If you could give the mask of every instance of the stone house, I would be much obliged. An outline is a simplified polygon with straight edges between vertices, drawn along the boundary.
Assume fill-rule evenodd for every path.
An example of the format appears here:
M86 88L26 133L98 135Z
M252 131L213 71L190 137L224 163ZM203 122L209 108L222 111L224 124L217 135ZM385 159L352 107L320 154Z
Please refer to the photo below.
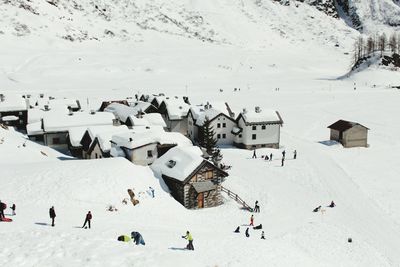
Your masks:
M370 129L358 123L344 120L339 120L328 127L330 130L330 140L339 141L345 148L356 147L368 147L368 130Z
M162 178L169 189L173 197L186 208L191 209L198 209L218 206L222 204L221 187L221 183L229 175L209 161L205 160L202 156L202 151L197 147L193 146L191 147L176 147L171 149L163 156L155 161L151 167L155 174Z

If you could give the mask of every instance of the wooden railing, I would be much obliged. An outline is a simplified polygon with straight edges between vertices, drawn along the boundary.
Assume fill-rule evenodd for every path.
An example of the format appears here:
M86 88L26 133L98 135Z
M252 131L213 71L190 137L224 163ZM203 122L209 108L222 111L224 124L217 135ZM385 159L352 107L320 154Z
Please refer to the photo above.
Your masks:
M235 201L243 206L243 208L251 212L253 212L253 208L252 208L242 199L235 193L222 186L221 187L221 191L226 193L231 198L235 200Z

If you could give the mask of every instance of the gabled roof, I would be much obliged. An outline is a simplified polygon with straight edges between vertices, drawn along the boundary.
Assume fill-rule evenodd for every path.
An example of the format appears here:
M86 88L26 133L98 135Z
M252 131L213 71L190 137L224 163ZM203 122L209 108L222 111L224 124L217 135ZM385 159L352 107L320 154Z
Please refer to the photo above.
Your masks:
M3 94L0 100L0 112L17 111L27 110L27 105L25 99L20 95L6 95L5 97Z
M222 170L218 168L213 164L202 157L203 154L199 147L193 146L186 147L176 147L172 148L166 153L161 157L154 162L151 167L153 171L154 171L162 176L166 176L170 178L174 179L180 182L185 183L199 170L206 165L210 165L214 168L218 169L222 176L228 176L228 174Z
M245 110L240 113L236 120L238 123L240 119L241 118L242 118L246 125L263 124L283 124L283 121L278 111L271 110L265 109L258 109L258 111L254 110Z
M338 120L338 121L334 123L327 127L328 128L340 131L345 131L351 128L352 128L357 125L367 129L368 130L370 129L358 123L344 120Z

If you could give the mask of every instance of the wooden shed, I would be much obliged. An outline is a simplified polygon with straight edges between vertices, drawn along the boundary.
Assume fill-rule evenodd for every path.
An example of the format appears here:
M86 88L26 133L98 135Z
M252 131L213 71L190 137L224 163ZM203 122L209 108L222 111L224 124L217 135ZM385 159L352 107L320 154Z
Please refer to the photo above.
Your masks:
M354 147L368 147L368 140L367 140L369 128L366 127L358 123L344 120L338 120L338 121L327 127L331 130L330 135L330 140L339 141L343 146L347 148Z

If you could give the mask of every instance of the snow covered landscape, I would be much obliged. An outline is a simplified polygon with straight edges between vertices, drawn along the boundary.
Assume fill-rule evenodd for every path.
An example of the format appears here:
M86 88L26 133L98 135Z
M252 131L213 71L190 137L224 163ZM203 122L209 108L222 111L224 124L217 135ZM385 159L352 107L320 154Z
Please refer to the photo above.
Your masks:
M354 69L354 44L358 38L383 34L397 36L400 29L400 3L396 0L311 1L279 0L186 0L182 1L140 0L97 1L51 0L2 0L0 4L0 174L0 201L7 204L4 216L13 222L0 222L1 241L0 266L350 266L400 266L400 192L398 155L400 127L400 67L381 65L381 56L393 54L387 49L380 57L379 52ZM196 127L185 116L192 109L199 128L203 127L205 115L201 115L207 105L214 105L208 114L215 117L225 106L229 104L225 117L232 120L232 138L220 145L223 164L214 168L223 178L211 187L222 195L193 209L190 203L180 203L168 177L179 176L177 188L199 166L211 169L212 162L201 157L196 135L189 132ZM279 140L254 147L245 141L246 129L239 123L240 113L252 126L263 121L256 116L268 111L277 125L273 137ZM347 120L368 128L367 146L347 148L333 139L330 126L339 120ZM118 236L130 235L132 231L140 232L146 245L117 241ZM252 208L257 200L262 212L254 214L223 190L235 193ZM111 101L125 102L131 108L99 110L100 106ZM88 211L93 214L91 229L81 229ZM186 230L193 235L194 252L187 250ZM53 206L56 212L55 227L51 226L48 209ZM139 204L132 205L129 199L128 189L132 189ZM20 112L21 101L28 103L25 118ZM261 231L249 226L251 214L255 225L263 224ZM139 96L149 96L154 102L138 101ZM178 169L182 171L162 172L165 167ZM203 191L196 180L193 186L199 193ZM154 105L157 111L140 114ZM16 215L12 215L11 205L16 204ZM336 208L326 207L335 201ZM233 233L239 225L241 233ZM125 126L127 117L132 125ZM14 109L18 113L5 115ZM244 236L249 227L249 237Z

